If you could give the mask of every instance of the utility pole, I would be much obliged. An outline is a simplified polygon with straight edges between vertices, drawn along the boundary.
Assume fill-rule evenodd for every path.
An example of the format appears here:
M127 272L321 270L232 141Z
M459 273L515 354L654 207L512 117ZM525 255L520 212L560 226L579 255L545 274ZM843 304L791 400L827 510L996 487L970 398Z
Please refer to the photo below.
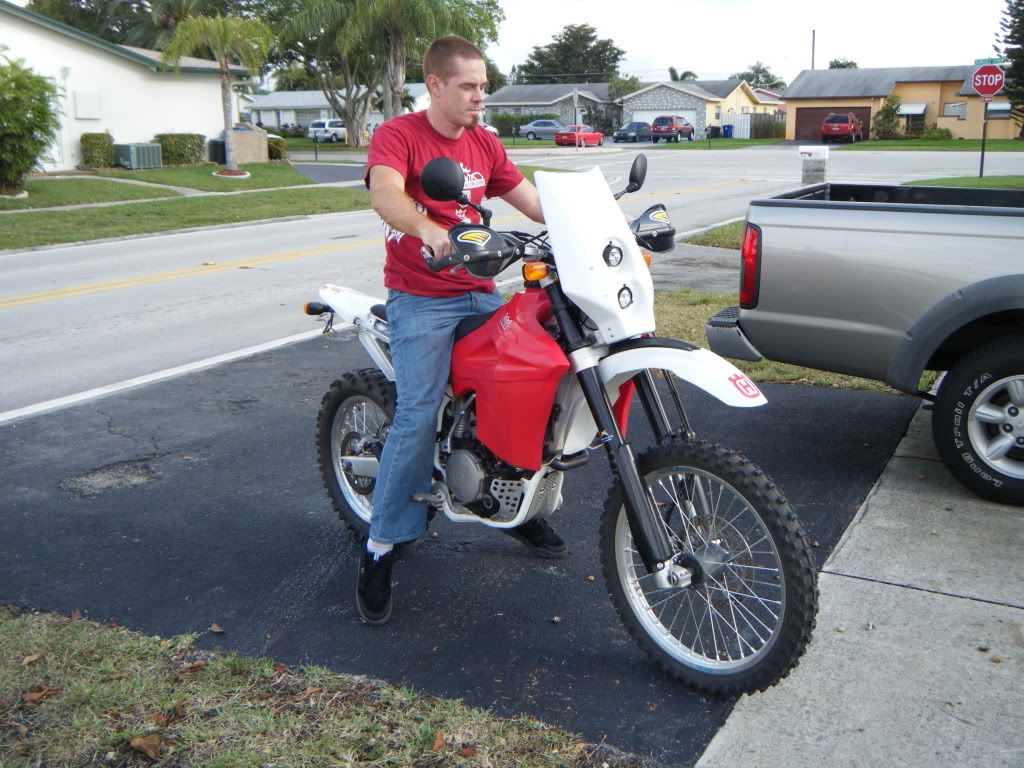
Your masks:
M816 34L816 30L812 29L812 44L811 69L814 70L815 68L815 54Z

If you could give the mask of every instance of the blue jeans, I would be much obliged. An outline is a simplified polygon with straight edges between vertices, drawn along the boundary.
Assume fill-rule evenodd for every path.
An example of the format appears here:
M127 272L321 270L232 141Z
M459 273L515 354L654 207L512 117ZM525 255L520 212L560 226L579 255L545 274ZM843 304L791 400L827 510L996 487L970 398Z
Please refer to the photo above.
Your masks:
M504 302L498 293L470 292L453 298L430 298L390 289L387 304L391 356L396 375L397 402L395 416L383 450L374 495L370 537L378 542L396 544L416 539L426 530L427 504L411 501L412 495L430 492L437 430L437 413L448 382L455 328L463 318L497 310Z

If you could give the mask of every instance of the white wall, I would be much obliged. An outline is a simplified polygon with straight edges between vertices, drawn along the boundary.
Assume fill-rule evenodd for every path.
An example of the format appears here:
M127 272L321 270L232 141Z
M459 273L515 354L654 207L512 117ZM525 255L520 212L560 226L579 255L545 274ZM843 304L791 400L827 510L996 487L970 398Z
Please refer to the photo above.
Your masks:
M61 103L61 130L50 162L45 164L46 170L70 170L80 164L80 137L81 133L109 131L117 143L149 142L156 133L200 133L209 138L218 138L224 129L219 77L215 74L156 73L138 63L7 13L0 12L0 44L8 48L6 56L23 61L37 73L55 80L64 93ZM232 94L232 109L237 108Z

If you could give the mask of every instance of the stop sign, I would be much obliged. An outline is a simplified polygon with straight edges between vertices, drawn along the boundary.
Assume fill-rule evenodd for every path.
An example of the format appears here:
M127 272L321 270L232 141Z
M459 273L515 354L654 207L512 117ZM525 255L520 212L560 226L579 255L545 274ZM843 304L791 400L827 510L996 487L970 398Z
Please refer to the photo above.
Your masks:
M981 66L975 70L971 81L974 88L977 93L982 96L991 96L997 93L1004 85L1004 74L1002 69L998 66L989 64Z

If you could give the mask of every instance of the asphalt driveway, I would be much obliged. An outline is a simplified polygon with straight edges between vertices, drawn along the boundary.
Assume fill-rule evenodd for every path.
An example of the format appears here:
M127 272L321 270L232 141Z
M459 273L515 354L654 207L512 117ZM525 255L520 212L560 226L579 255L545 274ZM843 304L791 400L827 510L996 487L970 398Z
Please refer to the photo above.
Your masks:
M532 559L516 541L486 529L436 520L428 537L396 565L396 615L384 628L361 626L353 602L356 547L330 510L316 470L313 430L320 397L339 372L369 363L352 339L317 339L0 428L0 601L110 620L150 634L203 633L214 621L227 631L221 636L203 634L203 645L369 675L512 715L525 712L667 765L691 765L724 721L733 703L693 695L662 676L625 635L605 594L597 553L597 521L608 487L608 467L602 456L567 477L564 509L552 520L571 547L571 557L557 562ZM704 437L741 450L770 473L791 499L823 563L886 462L918 404L916 399L840 390L768 386L769 407L753 411L728 409L695 392L688 397L695 426Z

